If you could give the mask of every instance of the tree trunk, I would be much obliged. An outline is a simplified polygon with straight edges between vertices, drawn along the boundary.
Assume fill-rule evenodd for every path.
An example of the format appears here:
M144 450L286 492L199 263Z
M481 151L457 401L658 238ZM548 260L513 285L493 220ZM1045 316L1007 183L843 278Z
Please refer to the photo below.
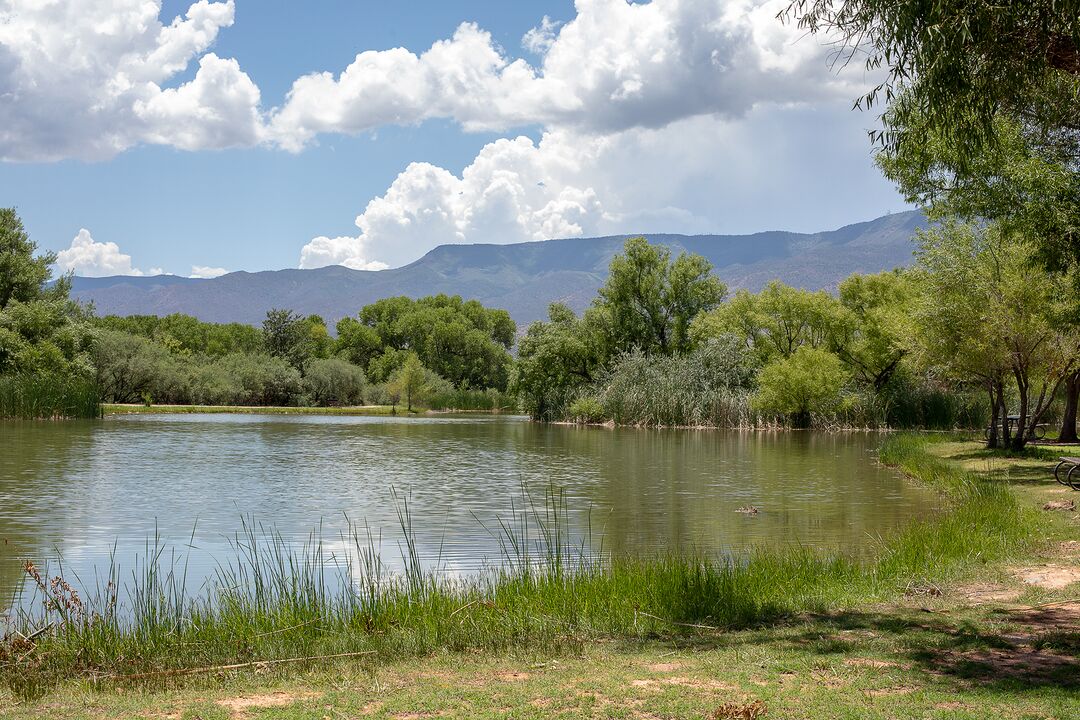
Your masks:
M1059 442L1067 442L1074 443L1078 441L1077 430L1077 406L1080 399L1080 370L1067 376L1065 387L1065 399L1064 414L1059 435Z
M1016 432L1012 439L1010 446L1014 451L1022 451L1025 447L1028 440L1028 415L1030 404L1028 380L1025 374L1017 368L1014 372L1019 393L1020 403Z
M997 397L997 401L1001 434L999 442L999 447L1005 448L1009 447L1011 441L1007 407L1005 402L1004 393L1004 383L999 381L996 389Z
M989 388L989 397L992 415L988 428L987 439L987 448L994 449L1000 447L999 440L999 434L1000 428L999 423L999 407L995 390L995 384L991 382Z

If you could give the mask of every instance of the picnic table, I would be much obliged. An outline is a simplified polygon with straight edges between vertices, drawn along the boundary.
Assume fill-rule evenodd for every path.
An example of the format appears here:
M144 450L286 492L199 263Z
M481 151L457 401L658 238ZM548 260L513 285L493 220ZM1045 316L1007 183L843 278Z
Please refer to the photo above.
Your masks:
M1073 457L1063 456L1059 458L1059 462L1054 471L1054 475L1057 482L1074 490L1080 490L1080 457ZM1064 476L1061 474L1065 472Z
M1038 440L1044 439L1048 429L1048 423L1039 423L1032 427L1027 424L1030 422L1030 416L1025 418L1025 426L1033 437ZM1021 416L1018 414L1007 416L1010 432L1016 432L1020 425ZM991 425L984 430L984 438L989 439L991 431Z

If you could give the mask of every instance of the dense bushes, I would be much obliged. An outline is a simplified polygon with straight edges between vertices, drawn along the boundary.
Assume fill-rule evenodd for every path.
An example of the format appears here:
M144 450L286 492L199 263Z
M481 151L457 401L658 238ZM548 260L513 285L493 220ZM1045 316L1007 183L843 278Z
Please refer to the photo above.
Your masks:
M362 370L358 367L342 359L330 358L312 361L308 366L303 384L308 397L313 404L322 406L363 405L366 386L366 379Z

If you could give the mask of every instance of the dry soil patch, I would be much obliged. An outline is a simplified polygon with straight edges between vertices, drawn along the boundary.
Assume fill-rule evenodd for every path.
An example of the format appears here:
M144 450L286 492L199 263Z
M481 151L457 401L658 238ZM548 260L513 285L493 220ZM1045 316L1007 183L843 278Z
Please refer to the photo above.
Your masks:
M1057 590L1062 589L1076 582L1080 582L1080 567L1051 564L1042 566L1016 569L1014 573L1020 580L1026 584L1049 590Z
M322 695L317 693L293 693L280 691L271 693L228 698L217 701L217 704L229 710L232 717L237 719L247 717L248 710L290 706L303 700L309 700Z

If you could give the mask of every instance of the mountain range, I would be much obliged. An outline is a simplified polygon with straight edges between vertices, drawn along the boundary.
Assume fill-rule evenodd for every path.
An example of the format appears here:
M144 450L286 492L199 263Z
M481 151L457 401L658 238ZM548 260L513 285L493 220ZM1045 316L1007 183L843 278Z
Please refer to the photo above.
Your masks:
M144 277L73 278L72 296L82 302L93 302L98 315L158 314L185 313L207 321L259 324L270 308L288 308L302 314L319 314L331 325L379 298L397 295L417 297L439 293L455 294L508 310L522 329L532 321L544 318L548 304L559 300L580 311L589 305L606 276L608 264L630 235L561 239L512 244L440 245L408 266L378 271L359 271L340 266L255 272L233 272L210 280L167 275ZM805 289L834 289L843 278L854 272L870 273L911 264L915 230L928 224L923 214L910 210L824 232L809 234L775 231L744 235L706 235L644 234L652 242L668 246L674 255L684 251L704 255L730 289L758 290L773 278Z

